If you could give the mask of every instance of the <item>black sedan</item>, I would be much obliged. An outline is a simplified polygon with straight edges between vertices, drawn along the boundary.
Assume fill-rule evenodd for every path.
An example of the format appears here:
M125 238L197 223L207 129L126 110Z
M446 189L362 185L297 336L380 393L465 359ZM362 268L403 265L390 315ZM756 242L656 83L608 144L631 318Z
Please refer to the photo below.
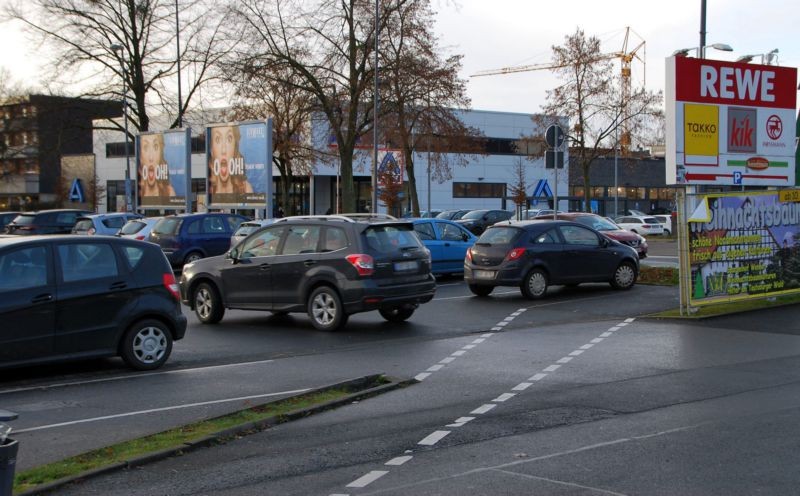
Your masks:
M535 299L543 297L549 285L574 285L591 282L607 282L617 289L630 289L635 284L639 269L639 259L635 249L610 239L588 227L574 222L536 220L510 223L489 227L467 253L465 261L464 278L472 292L479 296L488 296L496 286L518 286L525 297Z
M457 222L475 234L480 235L487 227L499 222L509 220L513 215L513 213L505 210L473 210L463 215Z

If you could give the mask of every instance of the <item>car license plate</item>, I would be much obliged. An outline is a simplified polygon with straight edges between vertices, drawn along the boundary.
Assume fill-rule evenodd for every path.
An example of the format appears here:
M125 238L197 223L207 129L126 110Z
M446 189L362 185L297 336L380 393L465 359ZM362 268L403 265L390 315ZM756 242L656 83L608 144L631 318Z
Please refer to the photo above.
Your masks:
M399 272L416 271L418 268L418 261L405 261L403 262L394 262L394 271Z
M494 279L495 275L495 271L478 270L474 270L473 272L473 276L477 279Z

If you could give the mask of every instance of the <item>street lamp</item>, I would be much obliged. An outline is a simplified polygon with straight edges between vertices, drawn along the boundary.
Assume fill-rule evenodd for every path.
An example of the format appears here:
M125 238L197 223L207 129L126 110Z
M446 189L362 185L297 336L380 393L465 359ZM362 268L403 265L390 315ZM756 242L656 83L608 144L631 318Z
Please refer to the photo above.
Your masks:
M127 88L123 61L121 53L124 48L121 44L115 43L110 47L117 57L119 61L121 70L121 74L123 82L123 99L124 129L125 133L124 137L126 162L125 179L126 212L134 212L130 175L130 156L128 144L128 122L127 99Z
M694 50L698 56L702 51L704 53L704 48L713 48L717 50L730 52L734 50L730 45L723 43L713 43L715 44L708 45L701 47L694 47L679 49L673 52L672 56L684 57L688 55L690 51Z
M744 55L736 59L736 62L740 62L747 63L751 62L754 58L759 57L761 58L761 64L766 65L772 65L772 63L777 57L779 51L777 48L773 50L764 54L756 54Z

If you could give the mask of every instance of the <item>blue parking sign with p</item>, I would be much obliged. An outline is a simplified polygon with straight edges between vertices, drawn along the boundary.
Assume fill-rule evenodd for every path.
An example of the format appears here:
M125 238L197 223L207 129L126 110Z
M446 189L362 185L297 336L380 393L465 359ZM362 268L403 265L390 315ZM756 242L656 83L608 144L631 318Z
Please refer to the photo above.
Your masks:
M734 171L733 174L733 181L734 185L741 185L742 183L743 177L743 173L739 171Z

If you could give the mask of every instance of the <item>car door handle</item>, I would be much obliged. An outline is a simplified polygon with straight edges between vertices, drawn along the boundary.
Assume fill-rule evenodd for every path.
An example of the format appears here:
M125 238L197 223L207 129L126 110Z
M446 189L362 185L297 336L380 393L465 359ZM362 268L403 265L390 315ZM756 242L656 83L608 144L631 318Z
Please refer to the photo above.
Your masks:
M452 245L448 242L445 242L444 245L446 247L448 247Z
M312 267L310 266L316 265L316 261L312 260L307 260L303 262L306 267Z
M31 303L41 303L54 300L52 294L42 294L35 296L31 301Z
M119 281L119 282L112 283L109 288L109 290L115 290L124 289L127 287L127 283L123 281Z
M271 269L270 264L266 263L264 263L258 266L261 271L266 271Z

